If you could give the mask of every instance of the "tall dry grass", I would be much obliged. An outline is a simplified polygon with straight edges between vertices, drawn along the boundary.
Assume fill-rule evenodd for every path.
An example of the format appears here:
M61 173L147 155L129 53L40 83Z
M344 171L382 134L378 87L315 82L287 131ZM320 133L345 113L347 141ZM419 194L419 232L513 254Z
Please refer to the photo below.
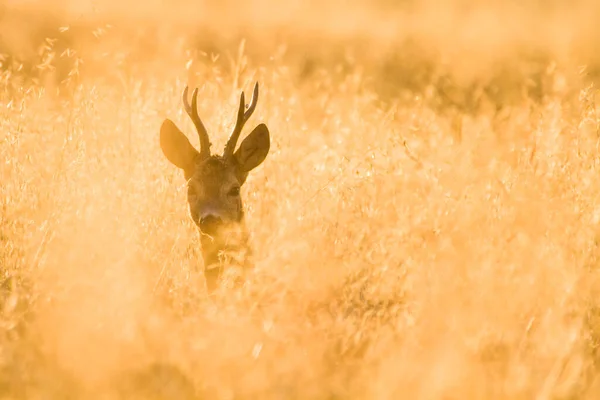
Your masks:
M600 7L596 1L457 1L203 2L43 1L5 2L0 22L2 69L0 80L0 252L1 272L0 399L145 398L300 399L596 399L600 394L600 279L597 243L600 221L598 164L600 125L594 84L600 75L600 30L595 24ZM198 143L180 102L184 85L200 86L199 108L216 148L225 144L240 89L248 91L255 80L261 82L261 99L251 123L266 122L272 133L272 147L265 163L252 173L243 190L256 267L247 291L227 293L211 302L205 298L198 236L187 215L183 176L162 157L157 134L163 118L173 118Z

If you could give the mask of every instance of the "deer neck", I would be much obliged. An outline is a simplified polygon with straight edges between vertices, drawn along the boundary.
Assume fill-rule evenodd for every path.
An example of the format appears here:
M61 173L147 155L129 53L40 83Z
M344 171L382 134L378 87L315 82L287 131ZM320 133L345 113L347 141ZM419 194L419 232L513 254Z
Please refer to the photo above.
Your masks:
M200 232L200 238L204 263L204 272L206 281L207 289L209 293L215 290L222 281L228 285L235 284L239 284L243 282L243 277L251 265L250 259L251 251L248 241L248 234L243 220L214 236L209 236Z

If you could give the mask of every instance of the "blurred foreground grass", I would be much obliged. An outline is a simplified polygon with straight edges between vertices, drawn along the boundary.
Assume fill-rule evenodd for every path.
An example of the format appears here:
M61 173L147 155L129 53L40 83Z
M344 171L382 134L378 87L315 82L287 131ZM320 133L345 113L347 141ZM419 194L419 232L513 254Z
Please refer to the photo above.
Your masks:
M600 312L597 238L600 220L598 170L600 129L595 82L600 78L600 5L594 1L472 1L192 2L187 0L136 2L30 1L5 1L0 20L0 206L0 399L151 398L166 390L165 398L229 398L594 399L600 395ZM272 133L272 148L266 162L252 174L243 191L257 268L248 292L227 295L210 304L204 297L198 237L187 215L183 177L161 156L157 132L164 117L174 118L197 144L193 128L182 109L180 95L185 84L200 86L199 109L217 148L226 141L240 89L248 91L255 80L261 82L261 99L251 123L266 122Z

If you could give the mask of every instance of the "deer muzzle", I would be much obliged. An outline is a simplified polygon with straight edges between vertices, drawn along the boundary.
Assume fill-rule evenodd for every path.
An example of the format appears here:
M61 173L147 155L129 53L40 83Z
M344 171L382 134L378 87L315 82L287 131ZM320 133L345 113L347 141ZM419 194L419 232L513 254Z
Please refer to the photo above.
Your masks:
M221 217L210 214L200 218L199 222L199 226L200 230L204 233L212 236L216 234L219 229L223 224L223 221Z

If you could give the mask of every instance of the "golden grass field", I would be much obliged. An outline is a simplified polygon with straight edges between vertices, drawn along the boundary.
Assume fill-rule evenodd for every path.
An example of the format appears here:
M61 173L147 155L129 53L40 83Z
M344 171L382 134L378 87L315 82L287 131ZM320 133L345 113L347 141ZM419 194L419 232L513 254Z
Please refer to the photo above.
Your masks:
M207 399L600 399L600 117L597 102L600 77L600 4L596 1L355 0L313 1L162 1L6 0L0 10L0 399L198 398ZM256 269L245 291L226 292L211 302L205 296L198 234L188 214L183 174L167 161L159 148L159 127L166 117L174 120L197 146L198 138L180 102L184 85L199 86L199 111L218 150L230 133L240 90L249 92L257 79L262 87L258 106L245 131L264 121L270 128L272 145L266 161L251 174L242 191Z

